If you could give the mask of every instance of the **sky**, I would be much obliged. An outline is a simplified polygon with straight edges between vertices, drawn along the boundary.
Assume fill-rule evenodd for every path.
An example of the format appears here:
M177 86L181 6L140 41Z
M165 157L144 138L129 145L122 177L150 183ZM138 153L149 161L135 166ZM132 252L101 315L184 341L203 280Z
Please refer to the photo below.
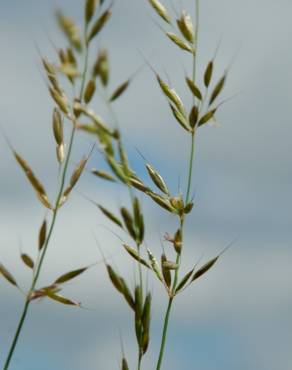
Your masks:
M292 78L291 23L292 2L287 0L271 1L205 0L201 5L198 57L198 80L220 41L215 63L215 79L220 77L226 68L231 65L224 97L231 98L218 113L218 126L208 125L200 130L197 139L192 192L195 196L195 208L186 225L186 241L182 270L187 272L201 256L204 262L216 255L232 240L236 240L232 248L225 253L212 271L178 298L173 311L163 368L170 370L290 370L292 333L291 208L292 165L290 160L292 127L290 110L292 102L291 85ZM40 285L49 283L65 271L96 263L86 274L66 287L64 294L83 303L85 309L68 308L46 300L32 305L10 370L40 370L117 369L121 353L119 333L121 333L131 369L135 367L136 346L131 316L125 304L108 281L97 244L130 282L134 285L133 266L122 252L119 239L107 228L117 232L84 196L89 197L115 210L122 204L129 204L128 196L122 186L106 184L86 172L68 204L60 214L41 277ZM161 24L145 0L117 0L113 8L113 17L95 45L91 57L95 58L97 47L108 47L111 59L110 90L139 70L126 94L115 105L132 165L146 181L143 162L136 148L160 171L174 194L185 185L189 147L188 138L172 117L146 60L165 78L169 79L184 101L190 104L190 98L184 85L184 73L192 68L189 58L168 41L157 24ZM0 4L0 43L1 47L0 72L0 126L19 153L23 155L43 182L51 196L55 195L57 172L51 122L52 102L48 96L38 52L54 60L54 45L66 45L56 28L53 15L56 8L61 8L81 24L83 0L28 0L24 2L2 0ZM2 134L0 140L0 261L13 273L24 288L29 284L30 272L23 267L19 259L20 249L35 256L38 230L44 216L44 211L14 160ZM4 361L20 314L23 296L0 278L0 366ZM139 195L146 215L147 244L158 255L163 234L175 227L172 217L156 208L151 201ZM154 296L151 345L143 369L154 369L167 297L152 277L147 276L149 286ZM80 133L74 149L71 167L89 150L94 140ZM179 11L183 7L194 15L194 1L173 1L173 7ZM89 166L106 168L99 154L94 152ZM98 100L93 103L94 110L111 122L106 110ZM171 1L165 0L164 4L171 9Z

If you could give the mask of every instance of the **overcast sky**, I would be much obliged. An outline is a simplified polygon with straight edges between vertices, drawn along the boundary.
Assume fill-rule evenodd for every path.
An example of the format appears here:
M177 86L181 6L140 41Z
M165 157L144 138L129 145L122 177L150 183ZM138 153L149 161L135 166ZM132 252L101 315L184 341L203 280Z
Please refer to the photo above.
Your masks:
M178 298L171 322L164 369L173 370L290 370L292 332L291 211L292 207L291 188L292 176L291 147L292 127L290 110L292 105L291 1L249 0L201 0L201 14L199 48L199 77L221 40L215 63L217 79L232 61L225 97L236 96L222 107L218 115L219 127L207 126L200 130L197 141L193 190L196 196L196 207L187 225L185 256L182 263L186 272L202 254L204 260L214 256L236 237L236 243L207 276ZM2 1L0 5L0 125L16 148L28 161L53 196L56 184L56 168L51 122L52 103L47 93L37 49L52 59L54 55L52 44L65 45L56 30L53 14L56 7L61 7L81 23L83 1L55 0ZM108 282L103 266L99 264L80 279L68 286L65 294L82 302L90 310L75 310L46 301L32 306L10 370L42 370L117 369L120 356L119 330L124 338L126 352L134 369L135 343L130 312ZM183 187L187 167L188 137L174 121L150 69L145 66L135 78L127 93L115 106L133 166L142 174L143 162L136 148L162 173L174 193L178 191L179 178ZM157 25L158 19L145 0L118 0L114 6L112 19L95 46L109 47L112 71L110 89L114 88L145 63L141 54L165 77L169 79L186 103L191 103L183 82L184 70L190 71L190 60L167 40ZM133 267L121 252L119 240L103 227L107 223L94 207L75 191L70 202L60 215L40 283L46 284L65 271L101 260L95 237L108 256L113 255L114 264L133 283ZM23 174L16 164L4 140L0 136L0 259L24 284L29 281L29 272L25 271L19 261L19 249L35 254L38 229L44 214ZM22 305L22 297L1 278L0 283L0 365L4 361ZM77 190L113 208L130 201L121 186L109 186L85 173ZM160 237L174 226L171 216L157 210L150 201L140 197L146 214L147 242L156 253L160 252ZM166 300L162 290L149 278L149 284L154 293L153 332L151 345L144 369L154 369ZM93 140L80 134L73 154L72 165L89 150ZM194 1L172 1L178 11L182 6L194 14ZM94 154L91 161L92 166L104 167L101 158ZM94 109L109 119L100 103L95 101Z

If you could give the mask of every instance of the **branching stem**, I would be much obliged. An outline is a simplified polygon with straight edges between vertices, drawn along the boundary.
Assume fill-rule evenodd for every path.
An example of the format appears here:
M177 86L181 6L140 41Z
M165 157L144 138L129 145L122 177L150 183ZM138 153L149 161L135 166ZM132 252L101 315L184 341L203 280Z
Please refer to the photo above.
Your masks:
M172 295L169 299L167 308L164 319L163 330L158 361L157 363L156 370L160 370L162 364L165 348L166 341L170 315L174 298L175 291L177 284L178 280L179 266L175 273L174 280L172 288ZM185 204L189 203L190 197L190 193L192 184L193 168L194 157L195 149L195 130L191 135L191 146L189 160L187 187L185 200ZM199 20L199 0L196 0L196 18L195 34L193 60L193 75L192 77L194 85L196 82L196 69L198 50L197 51L198 42ZM183 215L180 219L180 227L181 233L182 243L183 245L183 235L185 222L185 218ZM180 266L181 260L181 253L177 253L176 263ZM195 104L195 96L193 99L193 104Z

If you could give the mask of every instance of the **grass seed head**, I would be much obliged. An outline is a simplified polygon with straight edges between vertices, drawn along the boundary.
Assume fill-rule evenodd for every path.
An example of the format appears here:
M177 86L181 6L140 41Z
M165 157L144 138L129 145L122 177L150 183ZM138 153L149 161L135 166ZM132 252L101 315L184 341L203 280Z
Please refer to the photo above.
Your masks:
M34 267L34 263L33 259L27 254L23 253L21 255L21 259L24 264L31 269L35 268Z
M175 44L181 49L183 50L192 53L193 55L195 51L193 47L194 46L189 45L188 43L184 41L178 36L175 33L171 32L167 32L166 34L171 41Z
M94 78L99 77L101 78L101 83L102 81L103 86L107 86L109 81L109 73L110 71L109 62L107 50L103 49L99 51L96 62L95 63L93 69L92 74Z
M85 20L86 24L89 24L93 16L96 9L97 1L98 0L86 0L85 7Z
M211 60L207 65L206 70L205 68L204 79L204 83L207 88L209 87L213 74L213 70L214 64L213 66L213 61Z
M103 28L106 24L110 18L112 14L110 11L111 10L106 10L96 21L93 26L87 38L87 42L89 43Z
M211 94L209 102L209 105L211 105L216 99L219 96L223 89L225 85L226 79L226 75L224 75L219 81L216 85L214 89Z
M32 170L28 164L17 152L13 151L13 153L18 163L24 171L27 178L31 184L35 191L37 196L41 202L46 208L51 209L52 209L52 207L46 194L46 192L43 186L39 180L37 179Z
M116 88L116 89L112 94L109 100L112 102L119 98L127 89L130 83L130 80L127 80Z
M182 34L188 42L193 43L194 43L194 28L191 17L190 16L186 11L183 11L181 16L180 19L177 20L177 24Z
M80 35L80 31L78 27L72 19L67 16L64 15L61 11L57 11L56 15L59 26L71 44L78 52L82 52L82 44Z
M48 221L44 220L41 226L39 231L38 242L38 250L41 251L44 246L45 242L46 242L47 232L47 222Z
M59 145L63 144L64 135L63 134L63 130L62 117L59 109L55 108L53 112L53 131L56 142Z
M169 15L168 14L167 10L163 4L157 0L149 0L150 5L151 5L156 12L163 20L169 24L171 23L171 20Z
M186 82L189 88L194 96L201 101L202 101L203 97L201 92L200 90L192 80L187 77L186 78Z
M93 80L89 80L86 86L84 94L84 100L87 105L92 99L95 93L96 88L95 81Z
M161 191L167 195L169 195L169 192L166 184L164 180L160 174L149 164L146 164L146 168L148 172L149 175L154 183Z
M191 127L194 128L196 126L198 119L199 115L199 111L197 107L197 106L194 105L191 110L189 116L189 122Z
M17 287L18 286L16 281L12 274L6 269L2 263L0 263L0 275L1 275L11 284Z
M165 268L164 264L167 262L167 258L164 252L161 256L161 267L165 283L169 288L171 285L171 281L172 279L170 269Z

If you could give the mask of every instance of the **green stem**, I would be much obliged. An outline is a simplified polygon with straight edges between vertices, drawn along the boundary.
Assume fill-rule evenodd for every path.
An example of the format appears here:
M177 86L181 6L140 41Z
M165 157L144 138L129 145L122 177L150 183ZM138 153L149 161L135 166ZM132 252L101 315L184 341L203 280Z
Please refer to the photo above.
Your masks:
M42 267L47 250L52 236L58 213L59 209L59 204L64 190L66 177L71 156L76 130L76 126L73 121L73 125L70 137L69 145L61 179L61 182L56 201L52 219L50 227L48 233L38 265L30 288L28 292L20 319L12 342L4 365L3 370L8 370L11 360L15 351L16 346L28 312L31 301L30 299L31 295L34 290L38 280ZM82 100L84 90L87 71L88 65L88 47L86 47L84 69L83 73L79 99Z
M173 301L173 298L170 298L168 304L167 310L165 316L163 330L161 345L159 356L159 358L157 364L156 370L160 370L163 358L166 340L167 334L168 325L169 321L170 314Z
M163 332L162 337L159 356L157 364L156 370L160 370L164 354L167 334L170 314L174 297L172 294L169 299L167 308L164 320ZM187 189L186 198L185 202L188 203L190 195L190 191L192 182L193 167L195 142L195 137L194 132L191 137L191 147L189 164L188 177L188 182ZM172 290L174 294L178 279L179 267L175 272L174 280ZM185 222L184 223L185 219L183 215L180 219L180 228L182 236L182 243L183 241L183 234ZM180 266L181 254L177 253L176 263Z
M193 167L194 158L195 140L195 133L193 132L191 136L191 148L189 164L188 180L186 197L185 201L186 205L189 201L191 188L192 183Z

